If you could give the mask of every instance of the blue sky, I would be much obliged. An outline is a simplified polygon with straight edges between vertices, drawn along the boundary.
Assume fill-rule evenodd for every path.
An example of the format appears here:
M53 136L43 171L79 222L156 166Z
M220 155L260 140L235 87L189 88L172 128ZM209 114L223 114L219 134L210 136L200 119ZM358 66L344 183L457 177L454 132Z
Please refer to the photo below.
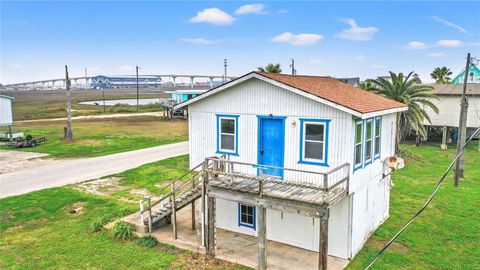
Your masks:
M193 74L223 74L223 58L228 58L228 74L234 76L241 75L268 63L281 63L284 70L288 74L290 58L295 58L298 74L306 74L369 78L387 74L389 70L396 72L416 71L424 81L430 81L429 74L434 67L447 65L456 75L464 65L466 53L470 52L480 59L480 2L335 2L152 2L93 2L56 1L52 2L18 2L2 1L0 5L1 12L0 67L0 83L6 83L63 77L63 65L68 64L72 76L82 75L85 67L93 74L133 74L135 65L141 66L141 73L156 74L188 73Z

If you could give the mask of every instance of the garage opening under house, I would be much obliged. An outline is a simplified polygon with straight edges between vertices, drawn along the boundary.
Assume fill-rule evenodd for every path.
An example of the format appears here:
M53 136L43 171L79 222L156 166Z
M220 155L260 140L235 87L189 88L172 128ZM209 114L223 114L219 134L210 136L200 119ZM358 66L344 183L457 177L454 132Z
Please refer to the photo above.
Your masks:
M267 257L268 246L284 245L288 245L300 252L316 252L315 265L320 269L340 269L344 266L327 265L332 258L347 261L354 257L372 233L389 215L390 178L384 161L394 155L395 125L396 114L407 109L405 105L357 88L329 77L287 75L251 72L228 83L210 90L175 107L180 108L189 107L190 171L185 176L190 180L173 182L169 193L146 206L142 203L140 212L125 219L142 231L154 229L168 223L172 224L174 238L177 237L177 211L186 206L191 206L192 230L198 229L198 245L211 255L220 253L217 236L225 231L256 238L259 243L255 263L248 265L262 269L279 266L272 265ZM195 200L200 200L200 217L196 216Z

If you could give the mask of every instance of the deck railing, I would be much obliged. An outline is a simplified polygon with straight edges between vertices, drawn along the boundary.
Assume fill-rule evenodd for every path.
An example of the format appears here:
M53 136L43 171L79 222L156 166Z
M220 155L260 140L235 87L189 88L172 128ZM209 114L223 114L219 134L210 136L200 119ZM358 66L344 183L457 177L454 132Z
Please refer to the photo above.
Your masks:
M240 178L249 179L267 182L276 182L287 185L294 185L322 190L327 192L335 188L340 188L348 190L349 186L350 163L345 163L325 172L320 172L280 167L256 164L229 160L219 157L212 157L204 159L207 166L207 171L214 174L216 179L222 181L231 181L235 178ZM269 174L273 172L284 177L274 176Z

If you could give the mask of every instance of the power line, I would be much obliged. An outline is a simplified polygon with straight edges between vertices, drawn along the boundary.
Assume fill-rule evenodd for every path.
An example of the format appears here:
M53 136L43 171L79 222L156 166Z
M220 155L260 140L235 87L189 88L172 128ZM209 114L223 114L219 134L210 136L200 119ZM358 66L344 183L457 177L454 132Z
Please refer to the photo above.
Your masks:
M434 190L428 199L425 203L410 219L387 243L374 257L370 263L369 263L365 269L366 270L370 268L393 242L414 220L418 216L423 212L433 199L447 175L457 160L463 153L468 145L476 135L476 134L480 132L480 125L476 130L470 137L466 143L465 143L461 149L456 155L438 182Z

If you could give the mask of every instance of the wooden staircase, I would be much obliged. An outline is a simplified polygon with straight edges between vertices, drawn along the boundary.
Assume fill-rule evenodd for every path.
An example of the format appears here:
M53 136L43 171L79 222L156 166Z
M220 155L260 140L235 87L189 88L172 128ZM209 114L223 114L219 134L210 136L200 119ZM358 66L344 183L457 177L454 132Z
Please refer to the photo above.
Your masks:
M178 178L174 181L163 187L160 191L161 194L166 192L166 194L159 196L152 196L140 201L140 211L124 218L122 220L136 228L136 231L144 233L151 232L153 228L172 223L174 228L174 233L176 230L176 212L188 205L191 204L194 212L195 200L201 197L203 192L200 178L201 174L201 171L196 171L203 166L203 162L198 165ZM159 199L153 202L154 198Z

